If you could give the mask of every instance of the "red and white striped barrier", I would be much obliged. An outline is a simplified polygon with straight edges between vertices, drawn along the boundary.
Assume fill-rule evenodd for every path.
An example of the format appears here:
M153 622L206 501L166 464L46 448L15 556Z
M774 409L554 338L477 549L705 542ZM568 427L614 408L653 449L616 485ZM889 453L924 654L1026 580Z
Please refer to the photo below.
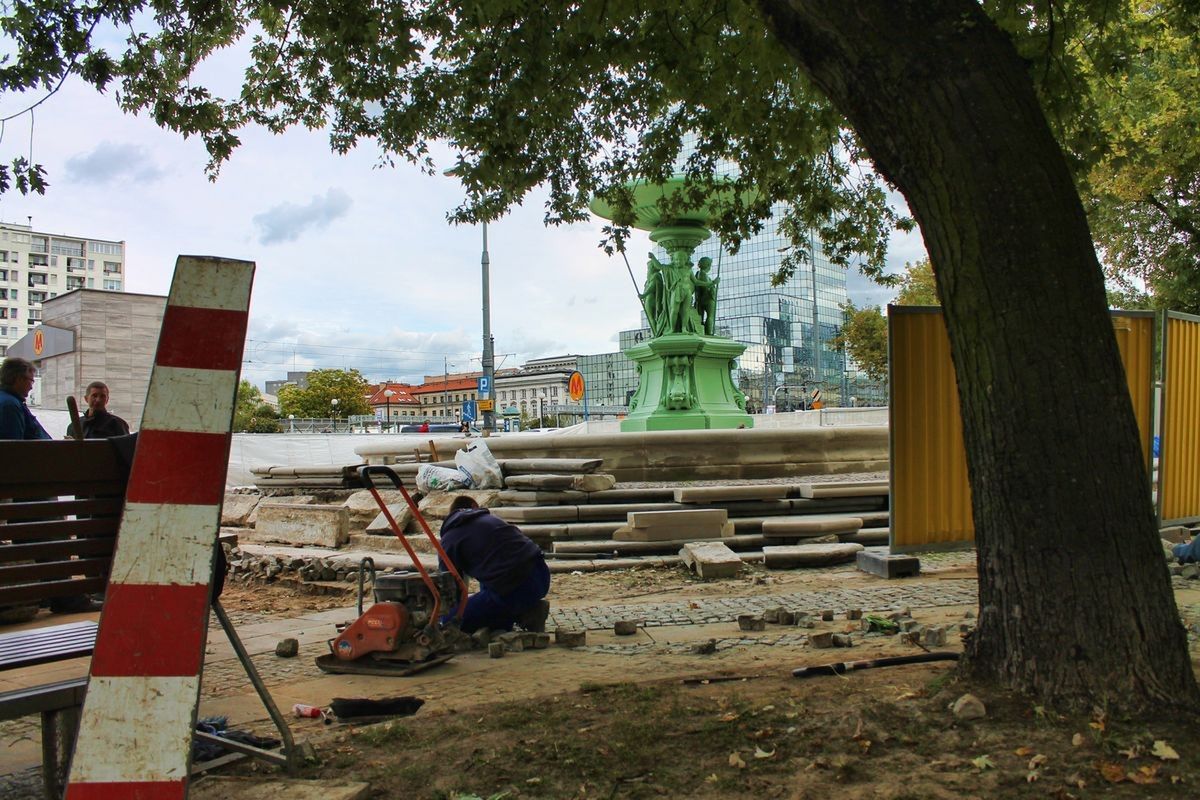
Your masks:
M67 800L173 800L185 799L208 619L210 585L254 268L253 262L181 255L178 260L163 323L131 473L66 795Z

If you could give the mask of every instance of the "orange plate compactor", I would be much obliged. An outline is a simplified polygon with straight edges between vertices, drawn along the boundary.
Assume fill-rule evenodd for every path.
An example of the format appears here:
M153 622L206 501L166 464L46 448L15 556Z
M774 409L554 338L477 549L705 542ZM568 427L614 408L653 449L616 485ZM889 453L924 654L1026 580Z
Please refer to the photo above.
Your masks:
M411 558L415 571L373 576L375 603L364 613L362 609L362 583L364 576L360 570L359 618L341 629L337 637L329 641L331 653L317 658L316 665L325 672L350 674L395 675L412 674L448 661L464 635L457 629L465 608L467 585L433 533L395 471L387 466L362 466L358 472L363 484L371 493L393 531ZM375 485L374 475L386 476L400 492L447 569L427 571L402 533ZM455 613L446 626L440 621L452 608ZM373 562L364 558L364 569L374 573Z

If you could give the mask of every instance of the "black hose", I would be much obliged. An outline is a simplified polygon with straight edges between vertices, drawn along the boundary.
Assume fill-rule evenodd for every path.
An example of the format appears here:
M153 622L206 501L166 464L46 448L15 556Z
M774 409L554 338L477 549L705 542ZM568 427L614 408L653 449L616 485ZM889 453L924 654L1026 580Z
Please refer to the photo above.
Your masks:
M801 678L825 675L839 675L847 672L873 668L910 664L943 661L958 661L960 653L945 651L902 656L884 657L873 659L855 661L839 662L830 664L798 668L792 671L793 677Z

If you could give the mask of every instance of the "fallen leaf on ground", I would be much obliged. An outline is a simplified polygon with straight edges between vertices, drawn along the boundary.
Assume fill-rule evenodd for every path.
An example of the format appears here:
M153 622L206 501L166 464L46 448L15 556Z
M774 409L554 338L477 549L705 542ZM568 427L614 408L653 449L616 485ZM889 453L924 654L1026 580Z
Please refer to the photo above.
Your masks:
M1077 747L1082 745L1085 741L1085 737L1080 733L1075 733L1071 739L1072 745Z
M1024 757L1028 756L1034 752L1034 748L1027 746L1023 746L1018 748L1014 751L1015 755L1020 757Z
M1037 769L1047 761L1047 757L1043 754L1039 754L1032 757L1028 763L1028 769L1033 770Z
M768 751L756 746L754 756L757 759L768 759L774 757L776 753L776 748Z
M719 781L719 777L714 773L708 776L704 779L706 783L714 783Z
M1163 760L1178 760L1180 757L1177 751L1163 740L1155 740L1151 752L1155 756Z
M743 769L746 767L746 763L739 754L739 753L735 751L730 754L728 761L729 765L739 769Z
M988 755L982 755L971 760L971 762L977 769L982 770L994 768L996 767Z
M1158 765L1147 765L1139 768L1138 770L1130 772L1128 775L1129 780L1136 784L1143 785L1157 784L1159 780L1157 776L1158 769Z
M1127 780L1124 767L1122 765L1109 762L1098 762L1097 767L1103 778L1110 783L1118 783Z
M1027 773L1026 778L1027 783L1032 783L1036 781L1040 778L1040 774L1038 771L1034 770Z
M731 722L737 720L740 716L740 714L736 712L729 712L719 717L719 720L723 722Z

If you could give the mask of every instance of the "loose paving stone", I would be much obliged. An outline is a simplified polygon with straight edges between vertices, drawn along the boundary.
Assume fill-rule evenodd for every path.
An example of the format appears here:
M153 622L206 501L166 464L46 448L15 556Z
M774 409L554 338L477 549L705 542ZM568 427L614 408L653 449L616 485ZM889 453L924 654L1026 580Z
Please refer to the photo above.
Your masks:
M834 633L831 638L833 646L838 647L849 647L853 646L853 639L849 634Z
M863 613L861 609L849 609L845 612L845 616L847 620L860 620Z
M506 651L505 643L498 641L493 641L488 644L488 653L490 658L500 658L504 656Z
M834 646L833 641L834 633L827 631L809 634L809 642L813 647L821 649L826 649Z
M706 655L714 653L717 651L717 641L714 639L710 639L706 642L693 644L691 647L691 652L698 655Z
M560 646L569 647L578 647L586 644L586 631L582 630L568 629L560 628L555 631L555 643Z
M590 494L592 493L612 490L616 483L616 477L610 474L598 473L583 475L574 475L572 482L572 489Z
M835 617L835 612L831 609L825 609L820 612L820 614L822 621L833 621Z
M614 633L619 636L626 636L636 634L640 623L636 620L618 620L614 625Z
M792 625L796 624L796 616L795 612L780 608L777 613L777 623L781 625Z
M548 633L535 633L532 648L535 649L544 649L548 648L551 642L551 635Z
M945 628L938 626L932 626L925 629L922 636L923 644L927 647L940 647L945 646L947 638Z
M282 658L293 658L298 654L299 648L299 643L297 639L293 638L285 638L277 643L275 650L275 654Z
M761 631L765 630L766 624L765 620L761 615L751 614L745 614L737 616L737 621L740 629L744 631Z

